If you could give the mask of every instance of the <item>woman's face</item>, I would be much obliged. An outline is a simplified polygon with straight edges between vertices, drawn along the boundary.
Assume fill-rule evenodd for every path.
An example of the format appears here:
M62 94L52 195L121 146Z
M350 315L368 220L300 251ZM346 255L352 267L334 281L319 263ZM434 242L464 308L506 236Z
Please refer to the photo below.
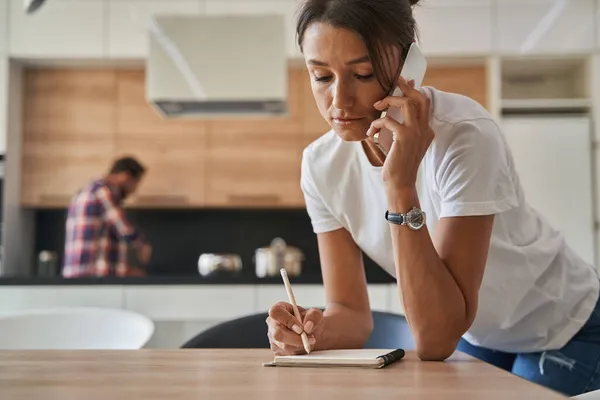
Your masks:
M373 120L379 118L381 112L374 108L374 103L388 95L374 75L374 71L366 47L360 38L350 30L334 27L325 23L313 23L306 30L303 41L303 52L311 80L312 91L320 113L340 137L347 141L358 141L366 139L366 132Z

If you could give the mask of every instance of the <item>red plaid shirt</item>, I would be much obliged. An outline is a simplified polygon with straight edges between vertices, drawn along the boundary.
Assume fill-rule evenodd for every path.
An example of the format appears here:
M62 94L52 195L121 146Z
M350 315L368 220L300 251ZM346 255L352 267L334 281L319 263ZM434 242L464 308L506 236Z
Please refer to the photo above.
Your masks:
M128 260L128 250L131 244L141 239L136 229L128 222L120 205L122 198L117 189L111 187L102 179L93 182L79 192L72 199L67 213L64 262L62 273L65 278L97 276L126 276L129 271Z

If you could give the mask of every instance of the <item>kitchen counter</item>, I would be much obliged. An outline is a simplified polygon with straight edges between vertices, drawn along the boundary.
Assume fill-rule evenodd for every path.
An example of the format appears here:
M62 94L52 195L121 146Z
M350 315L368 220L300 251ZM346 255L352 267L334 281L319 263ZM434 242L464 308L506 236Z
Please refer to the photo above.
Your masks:
M209 278L196 275L181 276L177 275L153 275L145 277L134 277L78 278L46 277L29 276L0 277L0 286L16 286L83 285L195 285L252 285L256 284L275 285L281 285L282 281L281 277L259 278L255 276L222 276ZM298 277L290 277L291 284L322 284L322 276L320 275L302 275ZM390 276L379 275L371 277L367 276L367 280L369 284L382 284L395 283L395 279Z

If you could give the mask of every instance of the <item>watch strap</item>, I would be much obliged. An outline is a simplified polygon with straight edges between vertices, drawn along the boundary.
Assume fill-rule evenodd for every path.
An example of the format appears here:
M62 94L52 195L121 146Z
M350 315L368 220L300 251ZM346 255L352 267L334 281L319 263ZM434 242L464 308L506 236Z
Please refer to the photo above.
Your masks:
M392 223L399 225L403 225L405 221L405 217L404 214L396 213L391 213L388 211L386 211L385 216L386 220Z

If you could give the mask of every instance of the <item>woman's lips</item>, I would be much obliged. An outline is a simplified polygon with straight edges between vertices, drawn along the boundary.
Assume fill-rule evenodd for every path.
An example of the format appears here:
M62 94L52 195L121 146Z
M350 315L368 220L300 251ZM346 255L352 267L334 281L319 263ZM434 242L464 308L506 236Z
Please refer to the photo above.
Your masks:
M347 126L355 123L361 120L363 118L333 118L333 122L337 125L342 126Z

